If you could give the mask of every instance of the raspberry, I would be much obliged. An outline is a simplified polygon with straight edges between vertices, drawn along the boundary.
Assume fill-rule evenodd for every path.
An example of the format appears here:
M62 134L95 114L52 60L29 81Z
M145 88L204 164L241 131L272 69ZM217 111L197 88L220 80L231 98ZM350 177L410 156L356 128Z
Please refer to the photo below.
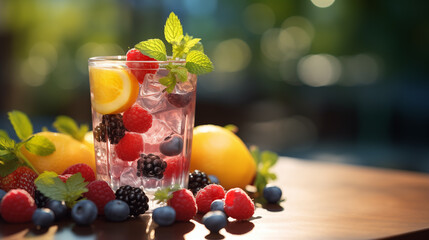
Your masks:
M222 186L214 184L210 184L205 187L198 192L196 196L196 201L198 209L199 212L204 213L209 212L210 210L211 203L215 200L219 199L223 199L225 196L225 192Z
M149 73L151 74L155 74L159 68L159 64L157 63L150 63L144 62L146 63L136 62L127 62L126 65L131 69L131 73L136 77L140 84L142 84L145 78L145 75ZM133 48L128 51L126 55L127 59L127 61L158 61L143 54L138 50L134 48Z
M87 182L91 182L95 180L95 174L92 168L88 165L83 163L78 163L80 164L75 164L67 168L61 175L70 174L72 175L80 172L85 180Z
M25 166L20 166L22 167L19 167L14 171L5 177L0 180L0 188L6 191L6 192L12 189L23 189L27 191L31 196L34 196L35 187L34 182L38 175L32 170L29 168Z
M184 157L180 156L176 156L178 157L173 157L165 158L164 160L166 161L167 165L167 166L164 173L164 179L167 180L179 175L181 170L181 165L183 161Z
M168 205L174 208L176 212L176 220L179 221L188 221L191 219L195 216L197 212L197 208L196 201L192 193L192 192L187 189L180 189L180 190L173 192L172 197L169 201L168 199Z
M62 182L66 183L67 179L71 177L73 175L71 174L61 174L63 175L58 175L58 176L62 181Z
M226 194L225 199L225 204L224 209L226 214L229 216L238 220L245 220L251 218L255 210L255 207L253 202L250 198L242 189L238 188L234 188L229 190Z
M136 134L128 133L126 133L124 137L119 142L116 146L115 149L118 159L119 158L125 161L133 161L139 158L141 154L139 153L143 151L143 140L141 136Z
M108 184L104 181L100 180L96 180L87 185L88 191L84 195L86 198L94 202L97 207L99 216L100 215L104 215L104 206L110 201L116 199L115 194Z
M133 132L144 133L148 131L152 125L152 116L150 113L140 106L135 104L130 108L124 112L123 117L123 121L126 129Z
M34 200L26 190L20 189L13 189L8 192L3 198L1 202L0 209L0 213L4 220L11 223L22 223L31 221L33 214L37 207Z

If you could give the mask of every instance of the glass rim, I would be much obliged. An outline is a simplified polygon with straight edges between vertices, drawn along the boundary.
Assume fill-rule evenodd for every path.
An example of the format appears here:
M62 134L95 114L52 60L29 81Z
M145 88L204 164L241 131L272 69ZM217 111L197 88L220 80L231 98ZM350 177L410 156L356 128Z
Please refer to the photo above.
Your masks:
M90 57L88 60L89 63L102 62L112 62L131 63L152 63L165 64L172 63L181 64L185 64L186 60L185 59L171 60L173 58L170 56L167 57L167 61L150 61L134 60L130 60L132 61L126 60L126 55L116 55L112 56L100 56Z

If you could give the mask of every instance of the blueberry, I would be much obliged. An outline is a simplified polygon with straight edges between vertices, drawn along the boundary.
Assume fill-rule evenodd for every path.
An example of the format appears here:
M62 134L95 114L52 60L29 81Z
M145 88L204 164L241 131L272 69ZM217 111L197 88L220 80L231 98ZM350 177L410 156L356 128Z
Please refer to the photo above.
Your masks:
M165 141L160 144L160 152L165 155L168 156L173 156L177 155L181 153L183 149L183 139L179 136L175 135L177 136L172 136L174 137L169 136L163 140Z
M53 223L55 218L54 213L51 209L45 208L39 208L35 210L32 216L32 221L34 225L39 226L43 228L51 226Z
M175 220L176 214L175 210L172 207L168 206L164 206L166 207L162 207L156 208L153 212L153 213L152 217L155 222L156 223L161 226L168 226L172 224Z
M225 214L221 211L211 211L207 213L206 213L203 218L202 221L206 228L212 232L215 233L219 232L220 229L224 228L227 224L227 218Z
M192 94L193 93L189 92L187 93L181 94L175 93L171 93L167 95L167 99L169 103L178 108L181 108L187 106L191 100Z
M67 208L66 204L62 201L54 200L50 200L46 205L45 207L53 211L55 218L56 221L60 220L66 217L67 215Z
M0 203L2 199L6 194L6 192L4 190L0 189Z
M211 183L215 184L219 184L220 183L218 178L214 175L208 175L209 180L210 178Z
M282 192L280 188L276 186L268 186L264 188L263 192L263 196L267 201L269 203L277 203L280 201L282 194Z
M224 201L219 199L215 200L211 203L210 210L213 211L217 210L220 211L224 212Z
M91 201L89 200L81 200L73 206L71 213L71 216L74 221L79 225L88 225L92 223L96 218L98 213L96 205Z
M127 203L121 200L111 200L105 205L104 209L104 213L107 220L115 222L120 222L124 221L128 218L130 211L130 209Z

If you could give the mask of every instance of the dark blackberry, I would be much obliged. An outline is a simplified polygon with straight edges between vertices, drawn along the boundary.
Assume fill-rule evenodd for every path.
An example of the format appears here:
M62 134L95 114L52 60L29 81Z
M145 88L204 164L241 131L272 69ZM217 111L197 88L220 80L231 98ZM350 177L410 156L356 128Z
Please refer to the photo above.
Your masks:
M45 196L45 195L38 190L35 190L35 192L34 199L36 204L38 208L42 208L46 206L45 205L49 202L50 198Z
M128 185L124 185L126 186L121 186L116 192L115 194L117 199L121 200L125 202L129 205L130 210L130 214L128 215L136 217L140 215L140 214L144 214L149 208L148 203L149 199L148 198L143 191L139 188L132 187Z
M152 178L156 178L160 179L163 178L163 174L167 166L167 163L158 156L153 154L147 154L149 155L141 154L141 158L138 160L137 165L137 176L142 176Z
M189 92L187 93L181 94L175 93L171 93L167 94L167 99L169 103L178 108L181 108L187 106L191 100L192 94L193 93Z
M195 196L199 190L210 184L211 184L211 182L207 175L205 173L198 170L194 170L194 172L190 173L189 172L189 176L188 189L192 191Z
M106 133L111 144L116 144L124 137L125 133L126 130L122 119L122 115L120 114L110 114L108 115L103 115L102 118L102 122L95 128L100 127L100 134L102 134L103 132L103 128L105 129L105 133ZM105 137L106 134L104 134L104 139ZM106 141L106 139L103 140Z
M101 122L98 126L95 127L93 132L94 138L96 141L101 142L106 142L106 126L105 124Z

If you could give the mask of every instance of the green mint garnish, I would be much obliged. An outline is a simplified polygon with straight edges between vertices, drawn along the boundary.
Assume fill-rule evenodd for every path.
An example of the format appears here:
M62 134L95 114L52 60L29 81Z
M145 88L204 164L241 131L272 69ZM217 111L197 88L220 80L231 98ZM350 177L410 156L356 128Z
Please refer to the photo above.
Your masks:
M53 124L53 125L57 131L62 133L67 134L79 141L83 140L85 135L88 131L89 129L88 125L80 125L80 128L78 125L73 119L67 116L58 116Z
M198 75L208 73L212 71L213 67L212 63L208 57L203 53L199 51L190 51L186 57L186 67L190 73L192 73Z
M135 45L136 50L137 49L145 55L146 55L159 61L166 61L167 57L166 48L163 42L159 39L148 39L150 40L143 41Z
M255 161L257 168L257 172L254 184L256 187L258 192L261 193L266 185L272 180L274 180L278 177L274 173L269 170L276 164L278 159L278 155L276 153L269 151L264 151L260 152L258 148L254 146L253 146L249 149L251 150L251 154Z
M166 41L172 45L172 60L185 59L187 65L179 67L167 67L170 72L167 76L160 79L160 83L167 87L165 89L168 93L172 92L177 83L177 79L182 82L186 81L188 72L198 75L204 74L213 71L213 65L209 58L204 53L204 49L200 38L194 38L191 36L183 33L183 28L179 19L173 12L171 12L164 27L164 34ZM165 44L159 39L149 39L149 40L141 42L135 45L135 48L139 50L143 54L160 61L167 61L167 54Z
M177 184L175 184L175 185L157 190L154 195L154 200L157 200L157 203L165 203L170 199L172 198L172 193L176 191L181 189L179 185Z
M46 196L52 199L60 201L65 201L66 205L70 208L74 206L77 201L82 195L84 193L88 191L86 187L88 183L82 176L80 172L73 175L67 179L66 184L61 180L55 172L45 171L36 178L35 182L36 188Z
M232 124L227 124L229 125L224 126L224 128L234 133L237 133L238 131L238 127L236 125Z
M20 165L26 165L38 174L38 172L25 156L21 153L21 149L23 146L30 152L37 155L44 156L51 154L55 151L55 146L48 138L41 136L32 136L33 132L33 127L27 115L19 111L14 110L8 113L9 118L17 136L22 141L18 143L11 139L5 131L0 131L0 176L4 177L16 170Z

